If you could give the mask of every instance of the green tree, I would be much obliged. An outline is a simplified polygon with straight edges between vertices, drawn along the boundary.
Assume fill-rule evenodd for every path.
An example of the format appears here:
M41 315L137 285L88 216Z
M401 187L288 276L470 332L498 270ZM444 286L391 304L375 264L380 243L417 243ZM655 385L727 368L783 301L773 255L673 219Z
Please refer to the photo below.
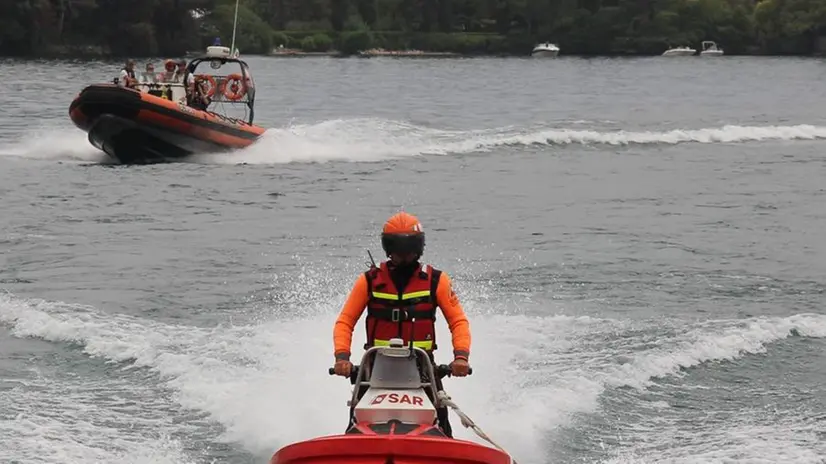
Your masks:
M266 22L259 17L249 5L254 5L253 1L247 0L240 4L238 10L235 47L245 53L269 53L272 48L272 30ZM205 17L206 24L207 40L212 36L219 36L224 46L230 46L233 33L233 23L235 15L235 2L231 0L220 0L219 4Z
M300 45L305 37L313 37L303 44L318 49L328 44L317 33L340 45L372 44L396 47L418 46L431 49L479 52L525 52L537 41L550 40L560 44L564 53L661 53L668 45L689 44L698 46L701 40L716 40L728 52L741 53L757 48L770 53L811 53L819 37L826 35L826 0L734 0L241 0L238 16L237 46L245 53L269 53L275 36L279 44ZM116 55L176 55L206 46L218 35L227 46L231 40L236 0L0 0L0 53L7 55L38 55L92 46ZM483 32L487 36L459 35ZM345 33L362 31L355 35Z

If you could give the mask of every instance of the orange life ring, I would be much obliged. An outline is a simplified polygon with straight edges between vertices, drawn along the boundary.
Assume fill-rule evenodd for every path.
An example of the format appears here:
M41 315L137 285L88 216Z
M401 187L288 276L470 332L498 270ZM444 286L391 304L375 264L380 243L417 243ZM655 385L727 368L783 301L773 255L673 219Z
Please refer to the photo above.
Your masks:
M208 90L206 94L207 97L212 97L215 93L217 89L217 86L215 78L213 76L205 74L195 74L196 84L198 80L204 80L208 81L210 85Z
M247 92L247 85L242 85L241 86L243 77L239 73L235 73L227 76L222 85L223 86L222 93L228 100L235 101L240 100ZM250 80L246 79L248 84ZM228 85L232 82L232 85Z

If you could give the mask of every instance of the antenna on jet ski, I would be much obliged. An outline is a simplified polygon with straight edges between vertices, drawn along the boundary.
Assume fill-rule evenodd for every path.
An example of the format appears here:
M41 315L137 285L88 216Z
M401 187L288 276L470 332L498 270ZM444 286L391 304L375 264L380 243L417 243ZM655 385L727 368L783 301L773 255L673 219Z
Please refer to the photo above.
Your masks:
M230 50L230 54L234 53L235 49L235 39L236 35L237 23L238 13L240 0L236 0L235 12L232 37Z

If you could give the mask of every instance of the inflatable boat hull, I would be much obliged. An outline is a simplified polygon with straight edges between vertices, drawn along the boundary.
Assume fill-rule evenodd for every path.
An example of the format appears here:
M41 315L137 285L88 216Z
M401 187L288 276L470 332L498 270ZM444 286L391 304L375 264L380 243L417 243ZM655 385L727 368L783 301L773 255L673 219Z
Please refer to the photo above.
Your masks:
M192 108L186 105L147 93L108 84L88 86L71 103L69 111L70 118L77 127L87 132L90 143L120 163L129 164L141 164L174 161L193 154L222 152L246 147L255 142L263 132L263 128L239 120Z

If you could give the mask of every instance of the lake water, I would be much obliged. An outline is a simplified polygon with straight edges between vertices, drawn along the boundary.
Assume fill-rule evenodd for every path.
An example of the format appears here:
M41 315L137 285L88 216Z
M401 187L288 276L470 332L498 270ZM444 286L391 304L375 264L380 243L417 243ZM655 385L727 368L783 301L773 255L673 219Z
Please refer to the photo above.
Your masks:
M817 59L732 57L609 59L285 59L247 57L257 82L256 123L270 129L258 144L239 152L196 157L184 163L147 166L110 166L68 119L68 104L84 85L116 77L120 62L4 60L0 138L0 390L0 462L264 463L279 446L344 429L350 384L326 373L332 362L332 325L367 256L382 257L378 234L385 219L402 207L420 218L428 235L424 260L449 273L472 324L472 377L445 380L445 387L464 411L521 463L826 463L826 241L826 61ZM450 361L449 331L440 317L438 362ZM451 414L455 436L481 442ZM361 355L362 322L354 334L354 355Z

